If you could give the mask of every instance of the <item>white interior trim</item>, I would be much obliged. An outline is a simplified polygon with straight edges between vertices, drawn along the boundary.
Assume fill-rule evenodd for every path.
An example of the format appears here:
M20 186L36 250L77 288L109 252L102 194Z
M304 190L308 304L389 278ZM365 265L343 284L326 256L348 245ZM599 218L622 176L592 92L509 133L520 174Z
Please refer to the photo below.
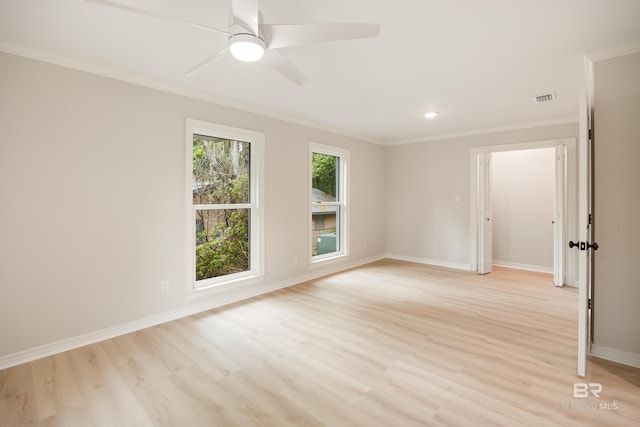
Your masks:
M549 273L553 274L555 268L551 267L534 265L497 260L492 260L492 264L495 266L508 268L522 270L531 271L536 272Z
M186 125L185 157L186 161L185 174L185 214L187 219L185 225L187 240L185 248L186 262L185 292L189 295L207 295L201 291L230 286L234 289L239 283L252 282L264 279L265 273L265 210L264 205L265 195L265 133L187 118ZM217 209L223 209L229 206L235 209L248 209L250 213L250 269L243 272L197 281L195 275L195 220L194 216L195 209L202 209L204 205L194 205L192 193L193 171L193 141L196 134L247 142L250 143L250 198L249 203L228 205L207 205Z
M530 122L526 122L504 126L499 126L477 129L473 129L468 131L451 133L422 137L387 142L381 144L388 146L404 145L459 138L486 134L497 133L534 128L558 125L573 123L577 123L578 119L577 116L569 115L543 121Z
M101 76L173 94L232 108L243 111L316 129L383 146L382 142L366 136L353 134L343 130L326 126L296 117L259 108L221 97L209 95L205 95L200 92L190 90L177 86L159 82L151 79L144 78L75 60L64 57L43 52L10 43L0 42L0 51L56 65Z
M354 134L344 130L330 127L297 117L262 109L218 96L206 95L199 92L117 71L104 67L94 65L61 56L43 52L6 42L0 42L0 51L60 66L154 89L248 112L332 133L378 145L391 146L425 142L516 130L572 123L577 123L577 116L569 115L543 121L531 122L477 129L471 129L467 131L429 136L393 141L382 141L362 135ZM633 49L627 48L612 56L620 56Z
M455 270L471 271L469 264L457 263L446 261L416 257L408 256L397 254L392 254L388 253L384 255L386 259L387 258L417 263L448 268L457 269Z
M343 263L287 280L260 286L244 287L221 294L217 294L215 298L192 304L186 307L95 331L10 354L0 356L0 370L5 369L59 353L95 343L157 325L247 299L299 284L325 276L383 259L383 254L348 263Z
M590 52L585 55L587 59L593 62L597 62L640 52L640 41L633 41L633 42L607 49Z
M470 183L470 205L469 250L469 266L470 271L478 271L478 230L477 221L478 216L477 193L477 181L478 177L477 158L479 153L488 152L516 151L521 150L555 147L561 145L572 148L576 146L576 138L564 138L558 139L536 141L495 145L491 146L473 147L470 151L470 167L469 171Z
M640 354L633 353L611 348L602 345L592 344L591 347L590 355L596 357L618 363L638 368L640 368Z
M349 237L351 218L349 211L350 183L350 150L339 147L309 141L308 166L308 182L307 186L308 194L308 227L307 225L309 239L307 245L309 252L308 264L311 266L321 264L327 261L341 259L350 255L349 245L350 241ZM312 212L313 208L312 193L313 186L312 179L312 161L314 153L324 154L340 158L338 170L338 201L324 204L338 207L337 227L339 243L339 251L321 255L312 255L312 232L313 226L312 221Z

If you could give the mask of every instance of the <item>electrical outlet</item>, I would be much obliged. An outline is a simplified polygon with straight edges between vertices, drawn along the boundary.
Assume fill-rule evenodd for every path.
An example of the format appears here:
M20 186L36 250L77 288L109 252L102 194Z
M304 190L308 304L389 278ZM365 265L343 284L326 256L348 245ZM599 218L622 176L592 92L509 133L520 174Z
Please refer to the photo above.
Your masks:
M161 293L168 293L169 291L169 281L166 280L161 282Z

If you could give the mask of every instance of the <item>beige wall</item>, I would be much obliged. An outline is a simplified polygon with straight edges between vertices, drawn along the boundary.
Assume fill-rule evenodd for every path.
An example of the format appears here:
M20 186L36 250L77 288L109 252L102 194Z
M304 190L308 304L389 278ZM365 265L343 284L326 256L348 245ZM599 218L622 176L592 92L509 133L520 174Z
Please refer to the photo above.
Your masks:
M494 264L517 268L523 268L541 271L553 272L553 242L554 232L553 228L555 187L555 148L542 148L540 149L509 151L492 153L491 162L491 204L493 229L492 242Z
M387 147L386 187L387 201L387 253L396 257L460 268L470 268L470 245L471 151L475 148L577 137L577 123L567 124L433 141ZM575 149L569 149L568 154L568 198L575 198ZM569 220L568 233L575 229L575 212L571 211L566 214ZM569 283L573 282L575 272L567 271Z
M184 290L185 119L192 118L263 132L266 138L266 287L290 283L324 270L309 267L308 173L308 140L351 149L350 197L350 259L332 269L387 254L461 267L469 267L470 177L470 152L474 147L576 137L577 123L387 147L381 147L341 135L24 58L0 52L0 357L142 319L216 304L216 296L189 300ZM640 239L636 217L639 210L638 125L638 55L596 63L596 139L613 150L596 151L596 174L615 181L596 180L596 238L602 246L596 257L595 343L640 355L639 285L632 267L640 258L636 244ZM161 280L170 280L170 293L159 293ZM604 206L611 206L608 220ZM386 235L379 230L386 223Z
M640 53L601 61L594 64L594 154L595 158L594 237L601 247L594 254L594 352L606 356L616 356L615 352L623 352L618 359L628 357L635 360L636 366L640 366L640 275L637 270L640 259L640 85Z
M379 229L384 222L384 148L344 136L160 91L0 52L0 357L43 345L148 318L161 319L164 314L188 312L191 308L217 305L216 296L188 300L185 291L185 120L190 118L262 132L266 135L266 279L260 284L262 291L326 271L384 255L385 240ZM351 258L340 263L311 269L307 261L310 250L309 234L308 141L350 149L350 230ZM170 293L160 294L160 283L169 280Z

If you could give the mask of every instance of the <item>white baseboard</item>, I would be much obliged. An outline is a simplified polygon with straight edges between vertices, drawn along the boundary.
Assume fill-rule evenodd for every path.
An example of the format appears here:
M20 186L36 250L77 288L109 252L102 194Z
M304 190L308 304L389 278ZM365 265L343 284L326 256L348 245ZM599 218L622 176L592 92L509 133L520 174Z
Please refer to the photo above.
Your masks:
M552 275L554 271L552 267L534 265L498 260L493 260L492 263L495 266L515 269L546 273L551 273Z
M380 255L345 263L336 263L308 274L283 281L246 288L238 292L229 292L206 301L196 302L182 308L151 316L54 342L6 355L0 357L0 370L5 369L35 360L95 343L188 316L261 295L342 271L382 259L385 257Z
M591 348L590 355L596 357L618 363L638 368L640 368L640 354L628 352L603 346L592 343Z
M423 264L443 267L467 271L471 271L471 267L469 264L455 263L447 261L438 260L422 258L402 255L396 254L386 254L385 257L388 258L411 262L414 262Z

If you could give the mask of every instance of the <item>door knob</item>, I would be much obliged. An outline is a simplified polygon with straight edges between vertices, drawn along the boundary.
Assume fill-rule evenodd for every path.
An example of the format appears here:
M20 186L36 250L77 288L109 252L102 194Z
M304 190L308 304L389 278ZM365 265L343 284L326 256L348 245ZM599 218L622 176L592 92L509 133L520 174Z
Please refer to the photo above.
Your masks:
M591 248L594 250L598 250L599 248L599 244L595 242L593 243L586 242L582 242L578 241L578 242L569 241L569 248L573 248L576 247L580 249L578 250L587 250Z

